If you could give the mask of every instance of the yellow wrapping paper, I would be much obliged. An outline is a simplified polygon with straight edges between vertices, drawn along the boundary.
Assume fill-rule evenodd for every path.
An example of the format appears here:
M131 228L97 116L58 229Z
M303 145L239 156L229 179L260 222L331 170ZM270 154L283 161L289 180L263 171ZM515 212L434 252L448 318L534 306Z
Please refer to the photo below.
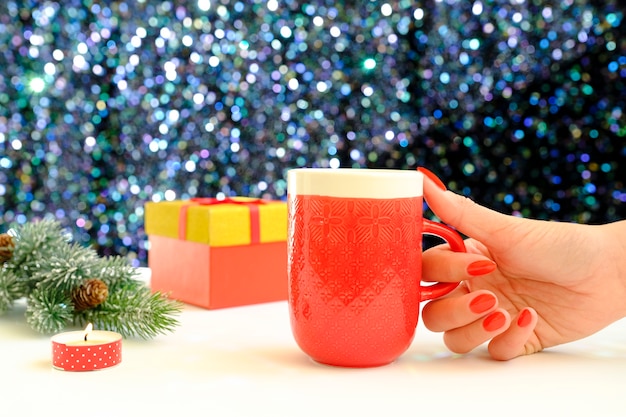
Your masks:
M175 238L186 236L186 240L210 245L215 247L228 246L249 245L253 242L251 232L253 219L249 204L254 204L258 209L258 221L259 243L286 241L287 237L287 203L278 201L263 201L260 205L258 200L241 197L232 198L239 204L229 203L202 205L189 200L179 200L154 203L150 202L145 205L145 229L147 234ZM186 218L186 231L179 230L180 217Z

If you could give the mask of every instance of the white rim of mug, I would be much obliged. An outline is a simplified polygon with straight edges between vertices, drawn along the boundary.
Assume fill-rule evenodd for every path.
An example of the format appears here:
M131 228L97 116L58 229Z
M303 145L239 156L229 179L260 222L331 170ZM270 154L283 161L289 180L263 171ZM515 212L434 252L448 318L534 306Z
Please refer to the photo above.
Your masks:
M294 168L287 172L288 181L287 190L289 195L316 195L342 198L368 198L381 199L418 197L423 196L423 174L415 170L383 169L351 168Z

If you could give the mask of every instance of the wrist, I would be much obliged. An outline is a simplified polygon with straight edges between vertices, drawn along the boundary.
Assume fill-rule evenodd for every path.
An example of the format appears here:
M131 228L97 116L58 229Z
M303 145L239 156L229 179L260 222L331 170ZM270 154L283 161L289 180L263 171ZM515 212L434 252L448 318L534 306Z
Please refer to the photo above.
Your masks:
M621 301L620 309L622 317L626 317L626 220L624 220L600 226L605 251L599 251L598 254L603 257L602 261L606 266L610 276L606 277L610 280L615 280L615 286L622 296Z

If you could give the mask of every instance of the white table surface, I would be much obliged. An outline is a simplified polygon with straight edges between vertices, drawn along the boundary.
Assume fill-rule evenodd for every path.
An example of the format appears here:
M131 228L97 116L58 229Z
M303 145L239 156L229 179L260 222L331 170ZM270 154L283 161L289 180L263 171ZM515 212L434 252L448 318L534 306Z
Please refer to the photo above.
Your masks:
M34 332L26 324L22 302L0 317L0 415L39 416L161 416L172 415L235 416L419 416L428 414L489 416L626 416L626 319L586 339L508 362L489 360L485 347L465 356L449 354L443 345L440 334L431 333L420 325L414 343L400 359L391 365L369 369L348 369L323 366L310 360L299 350L291 335L286 302L273 303L211 311L189 306L180 315L181 324L174 333L147 340L124 340L122 363L114 368L91 372L65 372L51 368L51 339Z

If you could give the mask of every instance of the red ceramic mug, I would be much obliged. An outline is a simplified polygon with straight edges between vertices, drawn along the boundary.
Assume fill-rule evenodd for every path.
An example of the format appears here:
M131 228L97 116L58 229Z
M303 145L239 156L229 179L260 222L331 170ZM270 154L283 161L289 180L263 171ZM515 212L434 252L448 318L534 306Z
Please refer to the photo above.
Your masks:
M422 286L422 234L431 234L444 238L454 251L466 251L461 236L447 226L423 218L423 174L417 171L364 169L298 168L288 171L288 247L289 307L292 332L300 348L315 361L329 365L351 367L371 367L391 363L406 351L414 338L421 302L443 296L457 287L458 283L438 283Z

